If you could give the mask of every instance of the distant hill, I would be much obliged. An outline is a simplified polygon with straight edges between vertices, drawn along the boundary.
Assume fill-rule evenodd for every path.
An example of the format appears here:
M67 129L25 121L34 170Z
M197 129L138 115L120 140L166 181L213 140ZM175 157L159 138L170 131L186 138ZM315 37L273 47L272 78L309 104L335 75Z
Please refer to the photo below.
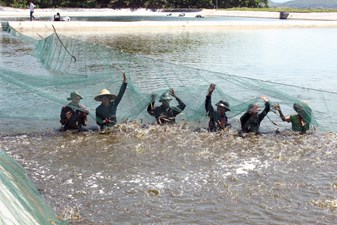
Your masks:
M299 8L324 9L337 9L337 0L295 0L282 3L276 3L271 0L269 2L269 6L272 7L284 7Z

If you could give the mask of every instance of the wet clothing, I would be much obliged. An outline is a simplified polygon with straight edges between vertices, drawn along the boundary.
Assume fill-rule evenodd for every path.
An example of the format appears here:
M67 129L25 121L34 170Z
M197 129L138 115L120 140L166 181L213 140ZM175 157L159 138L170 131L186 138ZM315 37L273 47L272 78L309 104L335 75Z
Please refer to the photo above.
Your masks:
M103 129L114 126L117 122L116 115L117 107L119 104L125 92L127 85L127 83L123 83L120 89L118 94L115 99L116 100L111 101L108 106L103 105L103 103L96 108L96 122L100 127L100 129Z
M245 113L240 119L241 124L242 132L248 133L251 132L255 132L257 135L259 132L260 124L264 118L270 110L270 104L269 102L265 102L265 107L263 111L259 114L255 114L253 115L248 112Z
M310 124L303 120L303 118L299 115L293 115L291 116L290 117L290 121L292 125L292 130L294 131L298 131L302 133L305 133L308 129L309 131ZM302 124L302 120L305 124L304 127Z
M208 115L210 119L209 122L208 130L212 132L214 132L222 130L231 124L228 123L228 116L227 118L226 114L222 115L217 111L215 111L211 103L211 96L206 96L205 104L205 108Z
M177 96L176 99L179 104L175 107L171 107L165 108L164 105L159 106L155 107L154 104L155 103L154 101L149 104L147 109L148 113L156 118L158 124L163 124L167 123L171 124L175 123L175 118L178 114L182 112L186 106Z
M71 130L81 130L83 126L86 126L88 111L84 106L75 104L72 102L62 108L60 116L60 122L63 126L63 127L62 131ZM66 113L70 111L72 114L70 118L69 119L66 117Z

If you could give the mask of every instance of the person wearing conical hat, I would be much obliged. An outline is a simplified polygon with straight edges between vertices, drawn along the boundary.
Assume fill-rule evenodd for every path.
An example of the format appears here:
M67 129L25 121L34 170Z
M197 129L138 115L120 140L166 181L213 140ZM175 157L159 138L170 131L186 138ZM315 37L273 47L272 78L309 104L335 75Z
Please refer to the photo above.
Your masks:
M181 99L177 97L173 88L172 87L169 91L162 94L159 100L162 104L159 106L155 106L155 95L152 95L152 99L149 105L148 106L147 110L149 114L155 117L158 124L171 124L175 123L175 118L178 114L182 112L186 106L181 100ZM176 107L170 107L170 102L173 98L171 97L173 97L177 100L178 104Z
M80 104L80 100L83 99L81 95L76 91L74 91L70 93L70 97L67 98L67 100L72 101L62 108L60 116L60 122L63 126L62 131L71 130L79 130L79 131L84 129L83 126L86 126L87 120L87 116L89 113L85 106L81 105Z
M307 130L309 130L311 121L312 119L312 111L310 107L307 104L303 103L294 103L293 105L293 109L298 113L295 115L284 116L281 109L280 105L278 103L273 105L273 108L278 111L282 121L289 122L291 122L293 131L299 132L302 134L306 133Z
M214 132L218 131L223 130L230 125L228 122L228 118L226 114L227 111L230 111L229 104L227 101L221 100L217 103L215 105L217 106L217 110L215 111L212 105L211 100L211 96L214 90L216 85L212 83L209 88L208 91L205 102L205 107L207 114L210 117L208 129L210 132Z
M256 103L248 105L248 109L244 115L240 118L241 125L242 131L241 129L240 134L242 133L246 133L255 132L256 134L260 134L260 124L264 118L268 113L270 110L270 104L268 98L264 96L259 97L265 102L265 106L264 110L260 113L259 112L261 111L259 105Z
M117 106L118 106L125 92L127 86L127 82L125 73L123 71L123 82L120 88L119 92L117 96L113 94L112 94L106 89L101 90L100 94L98 95L94 98L96 101L100 101L101 103L96 109L96 122L100 127L101 130L114 126L117 122L116 114L117 110Z

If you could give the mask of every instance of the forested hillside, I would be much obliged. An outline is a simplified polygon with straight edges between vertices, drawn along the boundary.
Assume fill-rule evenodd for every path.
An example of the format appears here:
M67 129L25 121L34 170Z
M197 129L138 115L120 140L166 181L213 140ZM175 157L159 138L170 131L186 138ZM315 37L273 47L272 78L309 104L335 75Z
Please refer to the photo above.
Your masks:
M277 6L275 7L280 7L299 8L304 8L308 9L308 8L327 9L336 9L337 7L337 0L292 0L294 1L290 1L283 3L276 3L272 1L269 2L269 6L272 7Z
M253 8L268 7L268 0L178 0L180 1L174 0L100 0L96 1L92 0L33 0L34 4L41 8L54 7L52 8L61 7L70 7L93 8L151 8L155 9L162 8L221 8L244 7L249 7ZM0 0L0 5L2 6L22 8L26 8L28 4L28 0Z

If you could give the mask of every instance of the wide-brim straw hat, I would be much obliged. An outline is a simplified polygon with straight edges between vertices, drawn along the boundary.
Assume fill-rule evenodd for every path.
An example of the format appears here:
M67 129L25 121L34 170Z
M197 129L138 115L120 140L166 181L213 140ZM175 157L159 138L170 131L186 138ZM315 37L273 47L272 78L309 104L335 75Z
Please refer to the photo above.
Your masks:
M76 91L74 91L70 93L70 97L67 98L67 100L71 100L75 97L77 96L81 98L79 99L83 99L81 95Z
M99 95L97 95L94 99L97 101L102 101L103 96L104 97L108 97L110 100L110 101L115 99L116 97L116 95L112 94L106 89L102 89Z
M222 107L228 110L229 111L230 111L229 104L228 102L221 100L219 102L214 105L221 107Z

